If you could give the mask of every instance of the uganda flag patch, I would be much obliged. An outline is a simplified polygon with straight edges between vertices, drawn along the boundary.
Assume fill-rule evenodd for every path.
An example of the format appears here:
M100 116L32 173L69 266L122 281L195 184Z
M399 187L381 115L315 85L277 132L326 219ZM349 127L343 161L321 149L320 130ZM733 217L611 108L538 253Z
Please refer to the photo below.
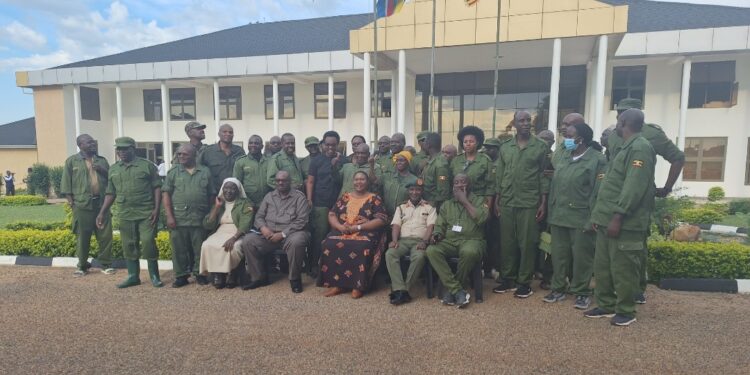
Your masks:
M445 181L447 180L447 176L439 176L439 181Z
M603 179L605 175L606 174L600 173L602 174L598 174L596 178L598 180L603 180Z
M640 168L644 165L643 161L639 160L633 160L632 165L633 167Z
M243 211L243 213L248 214L252 213L253 211L253 207L251 206L246 206Z

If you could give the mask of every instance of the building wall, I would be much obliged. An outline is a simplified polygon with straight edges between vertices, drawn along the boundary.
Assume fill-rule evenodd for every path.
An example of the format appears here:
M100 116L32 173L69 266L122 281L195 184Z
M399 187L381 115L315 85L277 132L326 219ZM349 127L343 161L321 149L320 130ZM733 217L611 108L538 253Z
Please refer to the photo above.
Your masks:
M0 148L0 173L5 176L7 169L15 173L15 183L16 189L21 188L26 188L26 184L22 182L27 176L27 168L38 162L37 148L22 149L4 148ZM5 191L5 185L0 190L4 195Z
M64 90L60 85L50 87L39 87L34 89L34 98L36 131L38 150L38 161L51 166L61 165L67 156L70 148L70 139L74 137L75 129L70 129L70 125L66 118L66 111L72 111L72 95L65 96ZM70 105L66 99L66 96L70 98ZM76 142L72 141L73 147Z

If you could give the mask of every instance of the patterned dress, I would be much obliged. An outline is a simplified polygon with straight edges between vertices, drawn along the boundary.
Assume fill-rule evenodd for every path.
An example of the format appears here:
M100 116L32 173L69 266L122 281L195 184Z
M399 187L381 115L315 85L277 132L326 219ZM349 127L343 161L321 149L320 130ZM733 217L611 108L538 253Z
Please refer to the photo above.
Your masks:
M384 227L375 231L362 231L350 234L344 234L334 229L328 235L322 244L322 252L320 260L321 271L319 285L327 287L337 287L345 289L357 289L363 291L367 291L371 285L372 279L380 263L386 242ZM355 198L346 192L329 212L335 214L340 224L346 224L355 226L374 219L380 219L387 223L387 213L381 198L374 194L369 194L362 198Z

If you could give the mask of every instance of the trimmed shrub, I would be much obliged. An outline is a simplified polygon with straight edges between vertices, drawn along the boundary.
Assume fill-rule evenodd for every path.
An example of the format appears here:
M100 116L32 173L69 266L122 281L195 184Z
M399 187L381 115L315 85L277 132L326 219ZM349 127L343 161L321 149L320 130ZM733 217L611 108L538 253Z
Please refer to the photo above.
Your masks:
M750 213L750 199L737 199L739 200L734 200L729 203L728 210L728 214L733 215L739 213L747 214Z
M728 204L724 203L713 202L709 202L702 205L699 207L701 208L713 210L721 214L724 216L728 215L729 211L729 209Z
M709 208L694 208L690 209L686 209L679 212L676 220L692 224L710 224L717 223L722 220L725 215L722 215L721 213Z
M4 229L11 230L19 230L30 229L46 231L55 230L59 230L68 228L65 222L58 222L44 223L32 221L18 221L6 225Z
M695 207L695 203L687 197L683 196L678 198L673 197L659 198L655 200L655 208L652 217L652 223L655 223L661 236L669 234L676 225L679 215L682 210L694 208Z
M14 196L4 196L0 198L0 206L36 206L43 205L47 204L46 198L42 196L36 195L18 195Z
M56 166L58 167L53 167L49 169L49 179L55 195L59 198L63 198L61 192L61 187L62 177L64 166Z
M715 202L720 200L724 198L725 197L725 193L723 188L719 186L714 186L709 189L708 193L708 197L707 197L710 202Z
M655 282L665 278L703 278L726 279L750 279L750 246L734 243L725 243L719 244L715 243L695 242L690 243L670 241L649 242L649 255L648 272L650 280Z
M30 195L42 195L46 197L49 195L50 183L50 172L49 167L44 164L37 163L32 166L32 170L27 179L27 187Z

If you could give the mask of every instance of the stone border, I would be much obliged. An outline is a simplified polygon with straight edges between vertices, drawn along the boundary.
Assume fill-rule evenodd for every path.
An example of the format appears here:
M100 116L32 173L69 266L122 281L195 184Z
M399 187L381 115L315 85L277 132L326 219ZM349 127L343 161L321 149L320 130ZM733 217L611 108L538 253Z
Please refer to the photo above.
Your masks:
M77 267L78 259L73 257L44 257L22 256L14 256L0 255L0 265L6 265L45 266L50 267L73 268ZM160 271L169 270L173 269L172 261L166 260L158 260ZM113 261L112 268L122 269L126 268L124 259L118 259ZM102 268L101 264L96 259L88 258L93 268ZM142 259L140 261L140 270L147 270L147 261Z
M750 279L663 279L658 286L662 289L682 291L709 292L736 293L745 294L750 294Z

